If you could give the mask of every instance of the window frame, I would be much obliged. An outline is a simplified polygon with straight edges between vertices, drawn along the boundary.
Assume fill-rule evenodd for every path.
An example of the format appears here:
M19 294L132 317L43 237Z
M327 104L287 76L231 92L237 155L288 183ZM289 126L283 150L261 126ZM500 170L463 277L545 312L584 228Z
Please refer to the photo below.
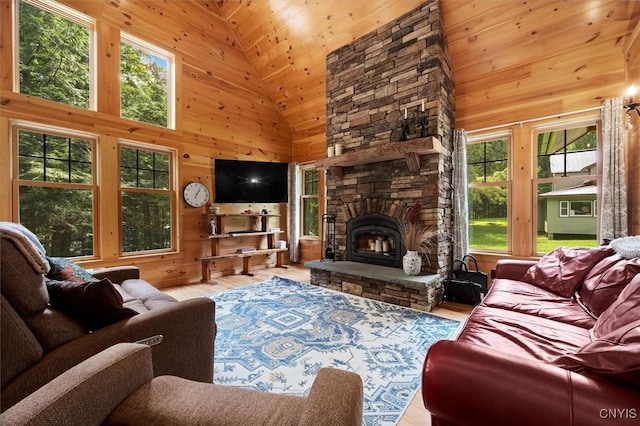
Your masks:
M584 181L588 177L596 182L597 191L596 198L592 203L592 210L590 215L575 215L571 209L571 200L567 200L569 204L568 216L559 216L562 217L574 217L579 218L598 217L598 201L601 197L602 183L602 125L600 119L596 116L588 116L583 118L571 119L563 120L556 123L535 125L531 127L531 161L532 165L531 170L532 198L531 245L530 250L532 256L542 256L545 252L540 252L537 246L538 240L538 215L534 212L538 211L539 204L538 187L542 184L567 183L579 183ZM537 171L538 161L538 135L545 133L591 126L595 126L596 142L595 153L596 151L596 174L588 175L554 176L540 178ZM596 242L599 241L600 231L599 223L596 230ZM579 202L584 202L584 200L572 200Z
M92 111L97 111L97 83L98 79L97 70L97 48L96 19L58 2L47 0L13 0L13 26L14 30L13 35L13 92L28 96L32 96L21 92L20 83L20 31L19 18L20 2L22 1L49 13L57 15L74 23L88 28L89 32L89 105L87 110ZM80 107L44 98L36 97L35 98L50 102L56 102L70 107L84 109Z
M318 239L322 237L322 218L320 201L321 201L320 195L321 189L321 169L317 169L313 164L300 165L300 184L299 209L300 213L299 234L301 239ZM304 234L305 225L304 218L304 199L317 199L318 205L318 236L310 236ZM316 170L318 178L318 192L315 194L305 194L305 171L309 170Z
M469 248L471 251L481 253L512 254L512 237L513 229L511 215L512 210L511 206L512 200L512 188L513 176L512 172L513 164L513 149L514 139L511 130L504 130L504 131L481 133L475 134L467 138L467 146L481 143L494 141L503 139L507 139L507 180L503 181L486 181L486 174L483 182L470 182L467 170L467 188L468 192L472 188L506 187L507 193L507 207L506 205L507 229L506 233L507 239L507 246L505 250L500 250L488 248ZM464 167L468 170L468 160ZM468 204L467 208L471 207Z
M95 134L59 127L44 125L39 123L24 121L10 121L10 128L12 156L12 171L11 175L12 185L12 216L16 221L20 222L20 186L57 188L77 190L92 190L92 230L93 234L92 249L92 255L70 257L74 259L91 260L100 258L99 224L100 220L100 192L98 182L99 171L98 152L99 137ZM20 130L65 138L75 138L90 141L92 145L91 161L92 165L92 184L48 181L32 181L20 179L19 172L19 163L20 159L18 134Z
M177 159L177 151L176 149L125 139L118 139L117 143L118 151L117 180L118 208L118 227L119 233L118 250L119 256L129 258L135 256L140 256L157 254L174 253L179 252L179 245L177 227L178 222L177 217L177 176L178 174L176 169ZM124 251L123 215L122 196L123 192L149 193L151 194L164 193L169 194L170 204L170 246L166 248L145 250L141 250L129 252ZM121 148L123 147L138 150L149 151L157 153L168 154L169 158L168 173L168 182L169 188L165 189L130 187L123 187L121 180Z
M167 122L166 126L162 126L151 123L141 122L140 123L172 130L176 130L176 108L177 104L176 97L176 59L174 54L156 45L138 37L132 35L124 31L120 31L120 43L124 43L129 44L135 48L143 50L151 54L162 58L167 61ZM138 121L122 116L122 108L120 108L120 118L125 120ZM120 73L119 78L120 84L122 81L122 76ZM122 87L119 95L122 99ZM118 71L121 72L121 63Z

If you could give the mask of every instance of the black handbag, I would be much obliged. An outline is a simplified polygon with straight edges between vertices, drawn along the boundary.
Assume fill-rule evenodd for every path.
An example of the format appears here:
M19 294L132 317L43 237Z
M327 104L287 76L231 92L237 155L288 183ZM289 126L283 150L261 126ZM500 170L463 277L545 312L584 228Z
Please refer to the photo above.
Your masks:
M476 305L480 303L487 292L487 274L483 272L479 271L477 261L473 255L466 255L461 259L454 260L451 271L448 278L445 282L445 290L443 300L460 303ZM476 270L470 270L465 260L472 259Z

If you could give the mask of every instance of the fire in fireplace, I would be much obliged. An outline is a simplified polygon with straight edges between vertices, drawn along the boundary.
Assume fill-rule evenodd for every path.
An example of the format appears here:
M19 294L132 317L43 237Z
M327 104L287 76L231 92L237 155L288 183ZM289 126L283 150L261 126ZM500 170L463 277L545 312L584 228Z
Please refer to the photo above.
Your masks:
M401 268L402 268L402 257L404 253L404 249L397 222L394 218L385 215L375 214L368 214L353 218L347 222L347 247L346 256L349 261Z

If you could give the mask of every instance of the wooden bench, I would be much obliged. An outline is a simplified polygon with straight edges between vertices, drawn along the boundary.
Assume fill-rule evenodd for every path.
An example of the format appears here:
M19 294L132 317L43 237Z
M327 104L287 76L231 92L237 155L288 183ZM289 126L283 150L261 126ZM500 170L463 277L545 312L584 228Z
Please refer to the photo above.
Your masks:
M209 267L212 262L219 259L224 259L243 258L243 269L242 274L249 276L253 276L251 260L252 256L263 255L269 255L276 252L276 267L284 268L285 269L289 267L285 263L285 255L289 250L285 248L270 248L268 249L258 249L253 251L242 253L232 253L201 257L200 260L202 264L202 277L201 282L207 282L211 281L211 272Z

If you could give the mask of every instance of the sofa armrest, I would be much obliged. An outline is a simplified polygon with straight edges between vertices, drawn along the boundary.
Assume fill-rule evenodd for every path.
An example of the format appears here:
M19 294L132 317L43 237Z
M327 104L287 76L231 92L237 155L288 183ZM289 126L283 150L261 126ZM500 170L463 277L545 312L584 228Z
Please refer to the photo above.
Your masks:
M163 335L163 342L152 347L154 376L168 374L204 382L213 382L213 353L216 330L215 322L215 302L207 298L196 298L174 303L139 314L76 339L48 353L37 363L23 372L20 376L2 389L2 407L9 407L65 371L101 351L118 343L127 342L134 342L157 335Z
M495 278L499 278L517 280L522 280L528 269L537 263L537 261L533 260L505 259L501 259L496 262Z
M329 424L335 426L341 426L358 425L362 423L363 409L363 386L361 378L358 374L333 368L321 368L310 390L305 411L299 424L301 426L312 426L322 424Z
M101 424L119 403L145 383L153 378L151 351L147 346L135 344L118 344L101 352L70 369L10 408L0 416L0 424L7 425L51 424L68 425L82 425Z
M626 410L627 416L616 417L616 425L636 424L640 411L640 392L606 381L585 376L539 361L516 357L504 353L462 342L450 341L440 341L431 346L425 360L422 379L422 389L425 405L432 415L445 423L482 425L515 424L522 426L535 426L544 424L589 425L612 425L612 420L608 410Z
M107 278L113 283L121 283L128 279L139 279L140 275L139 268L134 266L117 266L113 267L95 268L88 271L96 278L101 279Z

